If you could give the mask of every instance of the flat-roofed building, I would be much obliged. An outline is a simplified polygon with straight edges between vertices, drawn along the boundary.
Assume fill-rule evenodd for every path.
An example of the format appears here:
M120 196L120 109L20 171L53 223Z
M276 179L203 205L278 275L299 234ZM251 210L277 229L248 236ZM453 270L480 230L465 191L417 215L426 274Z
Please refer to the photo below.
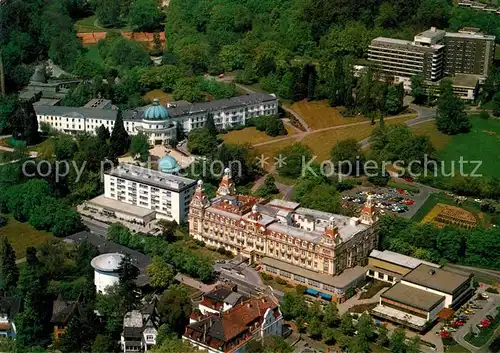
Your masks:
M433 267L426 264L421 264L401 279L401 283L416 288L420 289L440 295L445 296L445 307L454 307L463 300L462 299L473 291L473 274L461 274L443 269Z
M374 315L405 325L417 330L424 330L427 324L435 321L437 315L444 307L445 301L445 297L434 293L408 286L402 283L398 283L380 295L379 305L373 309Z
M486 77L494 60L495 46L495 36L482 34L477 28L466 28L456 33L447 32L444 37L445 51L445 62L444 71L445 75L450 76L460 73L465 74L479 75Z
M120 164L104 174L104 194L86 202L84 209L90 210L118 220L145 225L155 219L165 219L171 221L175 221L179 224L186 222L189 209L189 204L196 188L196 181L188 178L161 172L128 164Z
M386 319L409 327L413 329L422 331L429 327L433 322L445 312L448 317L450 310L454 310L470 297L474 291L471 274L460 273L439 268L432 264L421 263L405 275L401 280L381 295L379 303L372 311L372 315Z
M436 264L387 250L381 251L373 249L368 258L368 270L366 274L369 277L382 281L388 282L393 284L400 280L404 276L421 264L426 264L435 268L440 268L441 266Z

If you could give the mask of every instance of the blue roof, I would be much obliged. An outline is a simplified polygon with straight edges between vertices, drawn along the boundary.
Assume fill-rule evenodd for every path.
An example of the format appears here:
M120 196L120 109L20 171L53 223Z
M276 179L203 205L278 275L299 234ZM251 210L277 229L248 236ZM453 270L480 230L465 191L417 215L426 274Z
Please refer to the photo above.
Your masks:
M305 291L305 293L310 295L317 296L319 293L320 292L311 288L307 288Z
M172 173L177 172L181 169L178 163L175 159L175 158L169 155L166 155L159 160L158 165L158 170L165 173Z
M326 300L332 300L332 295L325 293L320 293L320 297Z
M153 103L145 110L144 115L144 119L149 120L165 120L169 118L169 114L167 108L160 104L157 98L155 98L154 100L153 98Z

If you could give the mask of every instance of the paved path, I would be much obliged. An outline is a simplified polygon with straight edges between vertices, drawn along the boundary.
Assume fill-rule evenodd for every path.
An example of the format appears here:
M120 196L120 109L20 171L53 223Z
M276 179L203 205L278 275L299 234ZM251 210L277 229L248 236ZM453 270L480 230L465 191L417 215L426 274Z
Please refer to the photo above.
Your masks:
M203 292L203 293L207 293L215 289L216 284L207 285L189 276L179 273L175 276L176 280L186 285L199 290Z
M381 294L386 291L389 287L387 287L380 289L373 297L366 299L359 299L362 293L362 292L357 293L355 296L349 299L343 303L337 305L337 306L339 310L339 314L341 315L346 312L351 308L357 305L368 304L378 303L380 299Z

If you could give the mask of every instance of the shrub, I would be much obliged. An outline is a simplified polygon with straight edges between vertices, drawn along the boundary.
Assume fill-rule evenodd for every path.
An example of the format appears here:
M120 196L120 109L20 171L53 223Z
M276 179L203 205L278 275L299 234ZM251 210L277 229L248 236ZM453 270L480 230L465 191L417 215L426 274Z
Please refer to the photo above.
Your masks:
M261 273L261 278L266 281L273 280L274 278L274 277L264 272Z
M0 227L2 227L6 225L7 223L7 219L1 216L0 217Z
M281 285L285 285L289 283L280 277L276 277L275 279L276 283L280 284Z
M481 111L479 115L480 118L486 120L490 118L490 116L488 112L486 111Z
M488 288L484 291L495 294L499 294L499 291L495 288L490 287Z

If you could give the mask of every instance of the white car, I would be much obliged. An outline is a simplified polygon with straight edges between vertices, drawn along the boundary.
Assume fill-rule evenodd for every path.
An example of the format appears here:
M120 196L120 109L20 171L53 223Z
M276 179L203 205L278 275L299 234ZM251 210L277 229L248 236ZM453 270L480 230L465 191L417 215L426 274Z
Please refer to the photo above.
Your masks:
M473 200L476 202L479 203L483 202L482 201L482 200L477 198Z
M485 293L481 293L481 295L484 299L488 299L489 297L489 295Z

